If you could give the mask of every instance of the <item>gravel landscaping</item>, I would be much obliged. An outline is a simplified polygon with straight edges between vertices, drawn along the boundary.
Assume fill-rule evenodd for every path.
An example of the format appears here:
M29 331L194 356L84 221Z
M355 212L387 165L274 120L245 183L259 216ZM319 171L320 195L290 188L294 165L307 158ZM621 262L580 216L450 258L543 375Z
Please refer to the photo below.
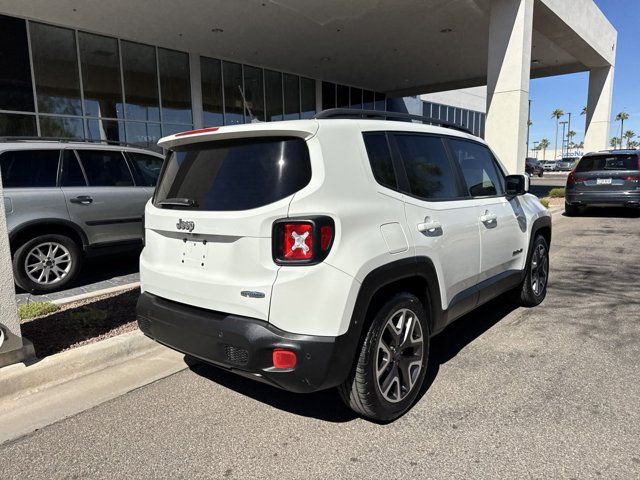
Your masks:
M33 342L36 356L40 358L73 348L98 341L137 329L135 310L136 304L139 294L139 287L126 291L78 301L61 306L59 311L30 319L21 321L22 332L24 336Z

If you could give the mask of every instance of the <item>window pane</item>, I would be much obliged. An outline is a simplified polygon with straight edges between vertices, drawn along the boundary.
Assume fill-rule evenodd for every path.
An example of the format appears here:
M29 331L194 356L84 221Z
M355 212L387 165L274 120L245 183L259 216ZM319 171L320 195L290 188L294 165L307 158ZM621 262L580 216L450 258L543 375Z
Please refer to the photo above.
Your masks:
M158 55L162 104L162 121L166 122L192 124L189 60L188 54L181 52L159 48Z
M445 199L459 197L455 177L441 138L417 135L396 135L396 140L405 168L409 184L410 193L425 199Z
M244 91L248 109L249 109L254 118L264 122L264 97L263 82L262 69L249 66L244 66ZM249 112L247 112L247 121L252 121L249 117Z
M80 99L79 74L75 38L75 34L73 30L31 22L30 26L35 80L39 112L74 115L82 115L82 108Z
M337 85L337 108L350 108L350 87L343 85Z
M161 148L156 145L161 136L160 124L137 122L126 122L126 135L127 143L129 143L151 149L155 151L161 151Z
M61 186L66 187L86 186L86 180L73 150L65 150L63 153L63 162L61 180Z
M266 121L275 121L283 119L283 103L282 80L282 74L278 72L267 70L264 71L265 79L266 103Z
M285 119L287 120L300 119L300 102L299 79L297 75L284 74L284 92L285 114Z
M224 125L223 113L222 90L222 76L220 60L205 57L201 57L201 75L202 91L203 113L203 122L205 127Z
M133 168L134 177L137 185L150 186L155 186L163 163L163 159L157 157L136 152L126 152L127 155L131 161Z
M90 186L133 186L133 181L129 169L121 152L117 151L83 150L77 150Z
M487 147L477 143L461 140L456 140L450 139L449 142L454 158L461 167L469 195L475 197L500 195L503 193L502 182L498 176L492 155Z
M93 119L88 119L86 123L87 125L87 139L94 140L106 140L120 142L124 142L126 138L125 135L124 122L115 120Z
M9 151L0 155L0 172L4 188L35 187L56 187L59 156L59 150L32 150L30 151L22 150L20 151Z
M84 94L85 114L91 116L114 118L123 118L123 103L117 39L80 32L79 36L81 65Z
M363 93L363 109L371 110L374 109L374 94L372 91L364 90Z
M84 133L83 122L81 118L65 117L59 117L39 116L40 124L41 136L45 137L64 138L84 139Z
M26 28L25 20L0 15L0 109L23 111L34 111L33 94Z
M334 108L336 107L336 85L332 83L328 82L322 82L322 109L324 110Z
M351 87L350 90L350 104L351 108L360 109L362 108L362 90L357 88Z
M126 119L159 121L160 117L159 110L158 83L155 47L131 42L121 41L125 99L126 103Z
M375 109L378 110L386 110L386 96L385 94L376 92L375 95Z
M397 183L390 151L385 133L365 133L364 139L369 159L374 176L381 185L386 186L393 189L397 189Z
M36 117L33 115L25 115L0 113L0 136L37 136L36 121Z
M244 108L240 90L243 86L242 81L242 67L240 64L222 61L223 75L224 94L225 108L225 125L244 123Z
M176 125L172 124L166 124L162 123L162 136L167 136L186 131L193 129L192 125L186 125L180 124Z
M316 111L316 102L315 81L311 79L301 77L300 81L301 91L301 118L311 118L315 115Z
M160 181L157 191L156 201L177 197L193 199L197 204L192 208L198 210L221 211L232 211L252 209L269 204L293 194L308 184L311 178L311 170L309 154L306 142L298 138L269 138L198 143L178 148L169 155L163 177Z

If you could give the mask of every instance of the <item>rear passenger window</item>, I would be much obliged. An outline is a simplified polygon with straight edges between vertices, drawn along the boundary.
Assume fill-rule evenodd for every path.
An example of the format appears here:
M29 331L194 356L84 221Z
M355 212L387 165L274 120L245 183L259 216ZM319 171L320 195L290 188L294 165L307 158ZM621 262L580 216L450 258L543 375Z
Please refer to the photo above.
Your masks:
M146 186L155 186L163 163L163 159L150 155L134 152L126 152L132 164L134 177L137 185Z
M455 159L460 166L465 180L469 195L473 197L492 196L501 195L504 193L503 178L498 172L493 156L488 148L478 143L463 140L449 139L449 143Z
M4 188L16 188L27 187L31 188L56 187L60 150L23 150L21 151L11 151L5 152L0 155L0 172Z
M367 133L363 135L368 156L375 179L379 184L392 189L397 189L397 182L387 138L385 133L380 132L378 133Z
M459 197L455 174L446 152L441 138L423 135L416 135L396 134L395 138L406 172L410 193L421 198L429 200L441 200Z
M84 175L73 150L65 150L63 153L63 161L61 181L61 187L71 187L86 186L86 181Z
M90 186L121 187L134 186L132 177L124 157L121 152L117 151L83 150L79 150L78 153Z

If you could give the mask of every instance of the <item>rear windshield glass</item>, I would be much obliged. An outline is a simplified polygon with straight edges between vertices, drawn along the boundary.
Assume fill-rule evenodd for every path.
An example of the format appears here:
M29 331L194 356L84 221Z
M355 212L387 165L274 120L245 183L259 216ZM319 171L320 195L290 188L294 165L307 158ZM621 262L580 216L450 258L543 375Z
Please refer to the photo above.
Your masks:
M583 157L578 164L576 170L578 172L584 172L606 170L638 170L638 156L634 155L599 155L597 156L591 156Z
M305 141L298 138L267 138L208 142L179 147L169 152L165 167L155 195L155 203L158 207L215 211L227 211L252 209L272 203L295 193L308 184L311 178L311 167L308 149Z

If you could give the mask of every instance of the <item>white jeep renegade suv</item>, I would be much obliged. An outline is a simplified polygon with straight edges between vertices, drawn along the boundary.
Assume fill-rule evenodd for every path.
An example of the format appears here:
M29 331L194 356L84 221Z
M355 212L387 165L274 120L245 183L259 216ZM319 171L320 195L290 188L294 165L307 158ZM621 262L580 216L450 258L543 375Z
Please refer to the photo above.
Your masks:
M145 211L146 245L140 258L142 294L138 304L138 323L144 333L162 344L245 376L295 392L309 392L338 386L344 401L359 414L379 420L392 420L407 410L418 395L426 373L430 339L457 318L502 293L512 290L522 306L539 305L546 293L551 223L549 212L527 191L528 179L523 175L508 175L482 139L453 129L390 120L332 118L329 110L312 119L211 128L176 134L159 141L168 152L155 193Z

